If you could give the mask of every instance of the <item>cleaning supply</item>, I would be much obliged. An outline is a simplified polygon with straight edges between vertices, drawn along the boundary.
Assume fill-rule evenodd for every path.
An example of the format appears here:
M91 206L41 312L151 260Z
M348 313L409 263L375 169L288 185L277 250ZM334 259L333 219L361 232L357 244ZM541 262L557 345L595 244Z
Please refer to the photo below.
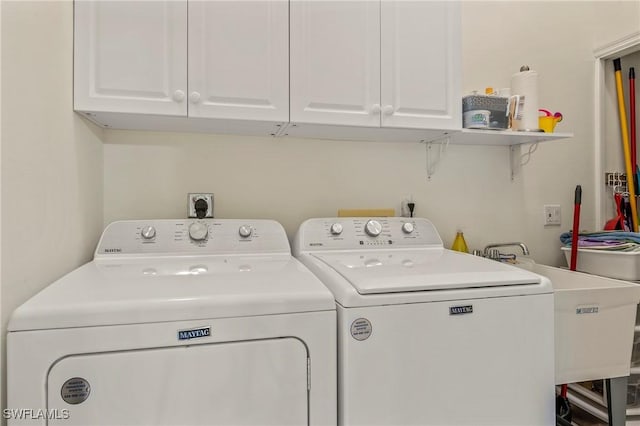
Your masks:
M619 57L613 60L616 85L616 87L620 125L626 173L628 177L632 177L635 171L633 169L633 162L631 157L629 136L624 96L621 73L621 61ZM638 224L637 207L635 202L631 202L633 228L633 232L638 232ZM627 181L629 194L635 194L634 179L630 178Z
M629 83L630 105L630 109L629 118L631 154L632 166L632 171L634 174L634 181L635 195L640 195L640 190L639 186L640 182L640 170L637 163L637 149L636 120L635 79L635 68L631 67L629 70Z
M571 246L570 271L576 271L577 258L578 252L578 240L581 202L582 190L581 185L577 185L575 189L574 198L574 210L573 223L571 237ZM568 390L568 384L562 384L560 393L556 398L556 415L567 422L571 423L572 419L572 410L571 405L567 396Z
M539 124L538 119L538 75L536 71L531 70L525 65L520 68L520 72L513 74L511 80L511 93L518 96L517 102L520 107L518 112L514 117L512 124L512 130L525 131L538 131Z
M457 231L457 233L451 248L451 250L467 253L469 252L468 249L464 236L462 231Z

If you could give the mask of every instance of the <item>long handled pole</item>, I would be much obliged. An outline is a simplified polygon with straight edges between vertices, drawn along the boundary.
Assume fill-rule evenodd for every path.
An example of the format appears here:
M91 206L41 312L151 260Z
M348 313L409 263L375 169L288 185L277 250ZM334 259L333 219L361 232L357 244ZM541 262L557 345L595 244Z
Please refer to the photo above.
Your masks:
M636 148L637 146L636 123L636 110L635 87L635 71L634 67L630 67L629 74L630 116L630 133L631 155L632 165L636 179L633 183L636 185L635 190L636 190L635 195L639 195L638 183L640 182L640 171L637 164L637 152Z
M578 248L579 224L580 220L581 196L582 194L581 185L577 185L575 190L574 203L574 211L572 233L571 257L570 262L570 270L575 271L576 267L577 260Z
M581 185L577 185L575 189L574 204L574 212L572 230L571 257L570 262L570 270L575 271L576 267L578 250L578 241L580 217L581 199L582 192ZM569 422L572 420L572 413L571 406L567 397L568 389L568 384L562 384L561 387L560 395L556 397L556 414Z
M623 148L625 160L625 164L629 194L635 194L635 189L633 179L633 173L631 156L630 152L629 137L627 125L626 111L625 106L621 72L621 65L620 58L616 58L614 61L614 65L618 104L620 124L622 136ZM633 232L638 232L638 226L637 207L635 202L631 202L633 228Z

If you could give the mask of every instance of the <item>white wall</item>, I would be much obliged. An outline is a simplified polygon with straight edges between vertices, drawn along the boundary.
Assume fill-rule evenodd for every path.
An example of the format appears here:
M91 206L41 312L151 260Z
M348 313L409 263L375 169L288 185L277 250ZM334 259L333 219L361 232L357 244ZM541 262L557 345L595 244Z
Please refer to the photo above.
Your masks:
M431 182L426 179L424 146L415 144L273 139L249 137L119 131L108 131L105 148L104 209L105 223L124 218L184 217L187 192L203 191L216 193L216 217L268 217L281 221L291 237L303 219L314 216L334 216L338 208L373 207L399 207L402 198L412 195L417 205L417 214L433 220L447 245L451 243L457 228L462 228L470 248L479 248L490 242L520 240L530 245L532 255L537 261L550 264L563 264L558 236L571 228L574 192L577 183L583 186L582 229L594 229L593 146L593 48L637 30L640 10L638 2L607 2L606 7L597 2L553 2L552 11L550 2L477 2L463 3L463 88L465 93L488 86L509 87L511 75L525 63L540 73L540 105L564 114L565 118L556 131L574 132L573 139L540 144L514 181L510 181L508 148L495 147L450 146ZM563 213L561 227L542 227L543 204L561 204ZM600 16L615 16L621 19L600 21Z
M519 184L510 185L507 148L450 146L431 182L427 181L425 166L425 146L417 143L376 143L299 139L286 139L120 131L109 131L105 151L105 222L127 218L184 217L186 213L186 193L191 192L215 192L215 217L272 218L280 221L291 237L303 219L316 216L336 216L338 208L362 208L392 207L399 211L401 199L412 195L416 204L416 214L432 219L447 241L452 241L457 227L464 229L469 246L478 247L490 240L522 237L521 230L512 226L505 232L494 215L494 209L480 209L486 202L486 187L495 197L495 203L508 211L513 199L519 199Z
M5 1L1 2L2 105L1 210L2 244L1 248L2 340L6 335L7 321L13 309L51 282L89 259L102 229L102 147L100 131L81 120L72 112L72 52L73 6L71 2ZM6 367L3 363L2 376L4 389Z

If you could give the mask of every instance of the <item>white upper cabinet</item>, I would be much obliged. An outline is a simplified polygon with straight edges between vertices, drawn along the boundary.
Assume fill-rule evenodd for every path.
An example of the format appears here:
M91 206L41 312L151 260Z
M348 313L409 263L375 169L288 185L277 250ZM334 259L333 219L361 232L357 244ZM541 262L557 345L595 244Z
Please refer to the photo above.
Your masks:
M74 67L75 108L101 124L121 128L150 128L159 130L236 131L247 120L255 121L260 134L277 132L277 125L256 122L287 122L289 118L289 53L288 0L224 1L169 0L165 1L75 1L75 48ZM207 118L213 120L185 120L188 118Z
M189 53L188 58L189 80L189 116L235 119L289 121L289 58L288 1L189 1Z
M404 0L360 1L349 1L291 1L290 21L291 33L290 51L291 73L290 97L291 101L290 120L294 123L303 123L423 129L461 129L460 68L460 2L408 1Z
M74 59L74 97L75 109L87 111L111 111L168 115L187 115L186 93L187 89L187 5L185 1L150 2L98 1L75 1Z
M370 126L378 127L380 123L380 3L376 1L304 1L291 1L290 10L291 39L290 43L291 77L290 118L292 122Z
M383 0L381 4L381 89L382 127L460 129L462 116L460 89L461 79L461 66L460 3L456 1L443 2L427 1L391 1Z
M461 127L460 66L460 1L392 0L76 0L74 42L74 109L102 126L115 128L250 134L372 140L432 140Z

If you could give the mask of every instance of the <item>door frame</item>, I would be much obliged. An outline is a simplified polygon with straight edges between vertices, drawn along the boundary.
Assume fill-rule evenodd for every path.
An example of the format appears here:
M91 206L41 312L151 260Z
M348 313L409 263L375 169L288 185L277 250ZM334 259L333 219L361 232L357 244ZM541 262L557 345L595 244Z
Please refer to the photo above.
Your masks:
M605 218L606 186L604 164L605 139L604 130L604 120L605 116L604 111L605 105L604 98L606 89L605 84L605 62L608 60L640 51L640 30L615 41L594 49L595 64L594 75L595 82L594 105L594 166L595 174L594 179L595 195L595 218L596 228L604 224Z

